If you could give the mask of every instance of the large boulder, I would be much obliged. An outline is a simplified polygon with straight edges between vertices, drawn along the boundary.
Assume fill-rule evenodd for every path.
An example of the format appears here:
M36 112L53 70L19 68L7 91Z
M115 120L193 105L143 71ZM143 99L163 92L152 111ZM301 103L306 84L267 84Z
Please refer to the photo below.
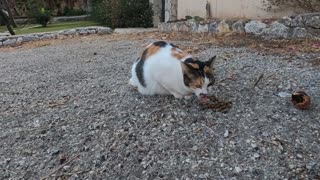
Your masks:
M201 33L209 32L209 28L208 24L199 24L198 29L199 30L196 32Z
M221 34L226 33L227 33L231 32L231 28L229 24L224 20L223 20L219 23L218 28L219 33L223 33Z
M187 20L186 24L189 28L190 27L191 32L197 32L199 26L199 22L193 19L189 19L191 20Z
M248 33L252 33L256 35L259 35L267 26L266 24L260 21L254 20L251 21L247 23L246 22L245 28L245 32Z
M318 15L310 16L310 18L305 18L305 25L308 27L319 29L320 29L320 14L316 14Z
M23 42L27 42L41 39L36 35L28 35L23 37Z
M285 16L279 20L277 21L280 22L282 24L284 24L286 26L291 27L293 23L293 19L291 17Z
M239 20L233 24L232 25L232 31L236 33L244 33L245 31L245 22L243 20Z
M209 32L211 32L215 33L219 32L218 29L218 22L211 22L209 25Z
M113 32L111 28L107 27L97 27L97 33L100 34L111 34Z
M8 39L2 42L4 46L14 45L16 43L16 39L14 38L10 39Z
M290 34L290 28L282 24L277 21L273 22L270 26L271 27L265 28L262 32L262 34L267 37L274 38L289 38Z
M67 30L63 31L63 34L66 35L72 35L76 34L76 29L69 29L71 30Z
M293 30L292 38L304 38L309 36L309 35L308 31L304 28L299 27L295 27Z
M297 16L292 20L291 25L291 26L296 27L308 27L313 28L320 29L320 13L308 13L306 14L302 14Z

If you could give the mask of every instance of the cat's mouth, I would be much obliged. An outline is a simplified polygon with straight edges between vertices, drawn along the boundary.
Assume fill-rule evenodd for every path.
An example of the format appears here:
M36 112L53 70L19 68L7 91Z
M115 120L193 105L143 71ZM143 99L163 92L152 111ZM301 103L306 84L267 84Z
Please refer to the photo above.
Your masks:
M204 99L208 97L208 95L206 94L201 94L203 93L199 94L199 98Z

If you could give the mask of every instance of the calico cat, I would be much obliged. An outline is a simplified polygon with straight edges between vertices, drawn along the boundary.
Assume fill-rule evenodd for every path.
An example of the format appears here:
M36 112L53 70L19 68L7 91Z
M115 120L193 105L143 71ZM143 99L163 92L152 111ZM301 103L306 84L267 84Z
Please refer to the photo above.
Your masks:
M195 59L189 54L180 49L176 46L163 41L158 41L148 45L139 58L134 63L131 70L131 77L129 81L129 84L137 88L140 93L145 95L166 94L171 94L176 98L189 98L194 94L199 97L208 93L207 88L214 84L213 73L213 61L216 56L215 56L204 62Z

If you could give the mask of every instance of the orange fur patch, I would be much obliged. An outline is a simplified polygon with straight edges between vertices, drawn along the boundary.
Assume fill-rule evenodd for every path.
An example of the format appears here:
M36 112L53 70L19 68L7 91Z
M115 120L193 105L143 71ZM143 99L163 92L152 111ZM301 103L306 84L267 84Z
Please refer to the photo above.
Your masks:
M172 53L172 57L173 56L178 59L181 60L185 59L189 54L183 51L181 51L181 52L177 50L178 49L174 47L174 48L171 49Z
M213 71L210 67L206 66L204 68L204 72L207 74L212 74L213 72Z
M194 89L199 88L201 88L202 87L204 83L204 79L200 77L195 78L197 79L193 79L192 83L189 84L190 87Z
M198 64L193 63L189 63L187 64L193 67L193 68L198 69L200 68Z
M161 47L153 45L152 45L146 49L147 51L147 53L145 59L147 59L151 56L157 53Z

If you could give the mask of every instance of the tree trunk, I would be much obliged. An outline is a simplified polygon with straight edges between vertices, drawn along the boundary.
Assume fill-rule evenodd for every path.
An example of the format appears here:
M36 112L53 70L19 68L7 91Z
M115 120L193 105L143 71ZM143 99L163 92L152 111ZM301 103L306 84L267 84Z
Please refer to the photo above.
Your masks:
M9 21L12 26L16 28L17 26L15 22L10 8L7 0L2 0L5 8L7 11L9 15Z
M0 8L0 16L3 20L6 25L7 28L11 35L15 35L15 33L10 24L9 19L7 15L2 8L1 10Z

